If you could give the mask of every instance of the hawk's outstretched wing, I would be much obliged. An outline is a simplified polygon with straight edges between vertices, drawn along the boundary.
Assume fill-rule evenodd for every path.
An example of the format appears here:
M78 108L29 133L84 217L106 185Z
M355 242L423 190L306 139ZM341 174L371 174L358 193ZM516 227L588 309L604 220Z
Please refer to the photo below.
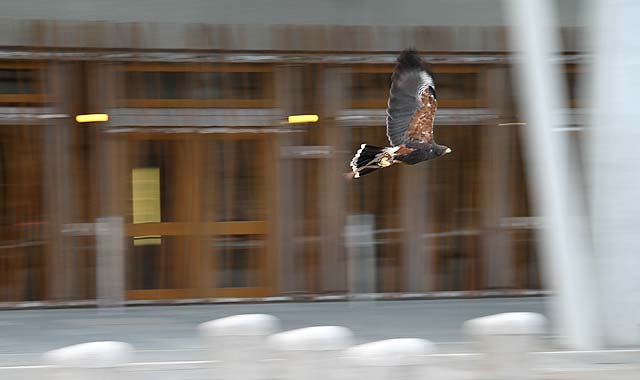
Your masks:
M417 53L412 50L403 51L398 59L398 63L392 76L392 81L388 103L386 123L387 127L387 135L392 145L397 146L410 141L427 143L433 140L433 124L437 107L435 92L435 85L431 73L426 69Z

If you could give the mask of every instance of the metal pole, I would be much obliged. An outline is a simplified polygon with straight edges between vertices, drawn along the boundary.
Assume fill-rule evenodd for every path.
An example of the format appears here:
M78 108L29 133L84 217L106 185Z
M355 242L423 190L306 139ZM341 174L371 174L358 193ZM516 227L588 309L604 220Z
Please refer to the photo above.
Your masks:
M527 122L525 127L524 142L529 181L532 188L533 200L540 215L545 218L545 227L542 231L541 254L542 267L548 287L555 292L552 304L552 312L557 330L571 349L594 349L600 346L597 303L594 296L596 288L593 279L592 255L586 228L586 212L579 207L581 190L575 183L574 157L570 157L566 135L553 130L567 125L566 117L562 111L566 110L566 91L562 77L553 59L559 56L560 48L559 36L554 21L553 3L548 0L507 0L505 4L513 28L509 31L511 47L518 59L516 66L519 82L519 97Z

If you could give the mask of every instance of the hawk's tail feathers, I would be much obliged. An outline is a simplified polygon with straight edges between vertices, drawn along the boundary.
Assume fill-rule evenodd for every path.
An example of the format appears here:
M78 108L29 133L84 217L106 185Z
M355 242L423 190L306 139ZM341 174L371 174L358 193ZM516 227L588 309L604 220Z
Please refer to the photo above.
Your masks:
M348 179L361 177L372 172L390 165L393 163L393 154L396 148L384 148L366 144L362 144L360 148L356 153L350 163L352 172L345 175Z

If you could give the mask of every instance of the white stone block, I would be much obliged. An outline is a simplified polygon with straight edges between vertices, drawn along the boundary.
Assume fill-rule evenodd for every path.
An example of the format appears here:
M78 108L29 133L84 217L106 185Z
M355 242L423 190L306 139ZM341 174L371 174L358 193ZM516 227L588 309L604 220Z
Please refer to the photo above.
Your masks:
M355 346L345 351L344 358L348 363L350 378L355 379L382 380L400 380L424 379L427 374L427 355L436 352L434 344L427 340L406 338L407 339L389 339Z
M274 375L279 378L287 379L322 380L341 379L343 374L339 359L345 349L351 346L354 340L352 332L345 327L333 326L317 326L287 331L273 335L268 339L267 346L273 354L273 363L277 365Z
M280 322L276 317L265 314L246 314L244 315L236 315L214 320L200 324L198 328L201 334L206 337L233 336L265 336L270 335L278 331L280 327Z
M265 349L265 339L270 335L278 331L280 327L280 322L276 317L264 314L249 314L245 315L237 315L202 323L198 328L200 334L205 340L210 359L214 362L214 373L216 377L227 379L240 379L244 380L261 379L267 376L267 370L264 362L267 357Z
M101 342L92 342L74 345L50 351L44 354L44 359L47 364L54 366L53 375L58 378L72 380L109 380L124 379L126 375L123 366L131 362L133 357L133 347L125 342L107 341Z
M527 379L532 376L530 362L529 353L537 349L538 336L545 332L546 318L540 314L523 312L516 313L506 313L487 316L467 321L464 325L465 333L473 340L476 347L484 356L482 368L478 369L488 377L495 379L515 380L520 379Z

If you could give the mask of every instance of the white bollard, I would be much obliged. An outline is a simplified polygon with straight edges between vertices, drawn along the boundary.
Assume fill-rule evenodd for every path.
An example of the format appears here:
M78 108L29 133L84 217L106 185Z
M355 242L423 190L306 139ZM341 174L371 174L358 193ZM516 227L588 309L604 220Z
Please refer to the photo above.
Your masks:
M279 330L280 322L276 317L264 314L247 314L245 315L237 315L202 323L198 328L200 334L205 340L210 359L214 361L214 367L217 377L225 380L234 379L250 380L266 378L264 362L266 355L264 343L267 337Z
M527 379L531 377L531 367L528 354L537 348L538 336L544 332L546 324L546 318L538 313L518 312L516 313L505 313L487 316L467 321L464 325L465 333L473 340L484 357L482 370L486 371L485 375L489 378L500 380L512 380Z
M44 354L44 358L46 363L55 367L53 373L58 378L68 380L111 380L124 379L126 375L123 370L123 366L131 362L133 355L133 347L125 342L107 341L100 342L92 342L74 345L50 351Z
M278 365L276 377L293 380L327 380L340 379L342 374L338 362L342 352L353 344L353 334L348 328L336 326L315 326L282 332L269 337L267 345L273 353Z
M427 340L421 339L405 338L407 339L390 339L359 345L346 350L345 357L349 364L351 379L383 380L413 380L428 378L427 371L427 355L436 351L433 343Z

